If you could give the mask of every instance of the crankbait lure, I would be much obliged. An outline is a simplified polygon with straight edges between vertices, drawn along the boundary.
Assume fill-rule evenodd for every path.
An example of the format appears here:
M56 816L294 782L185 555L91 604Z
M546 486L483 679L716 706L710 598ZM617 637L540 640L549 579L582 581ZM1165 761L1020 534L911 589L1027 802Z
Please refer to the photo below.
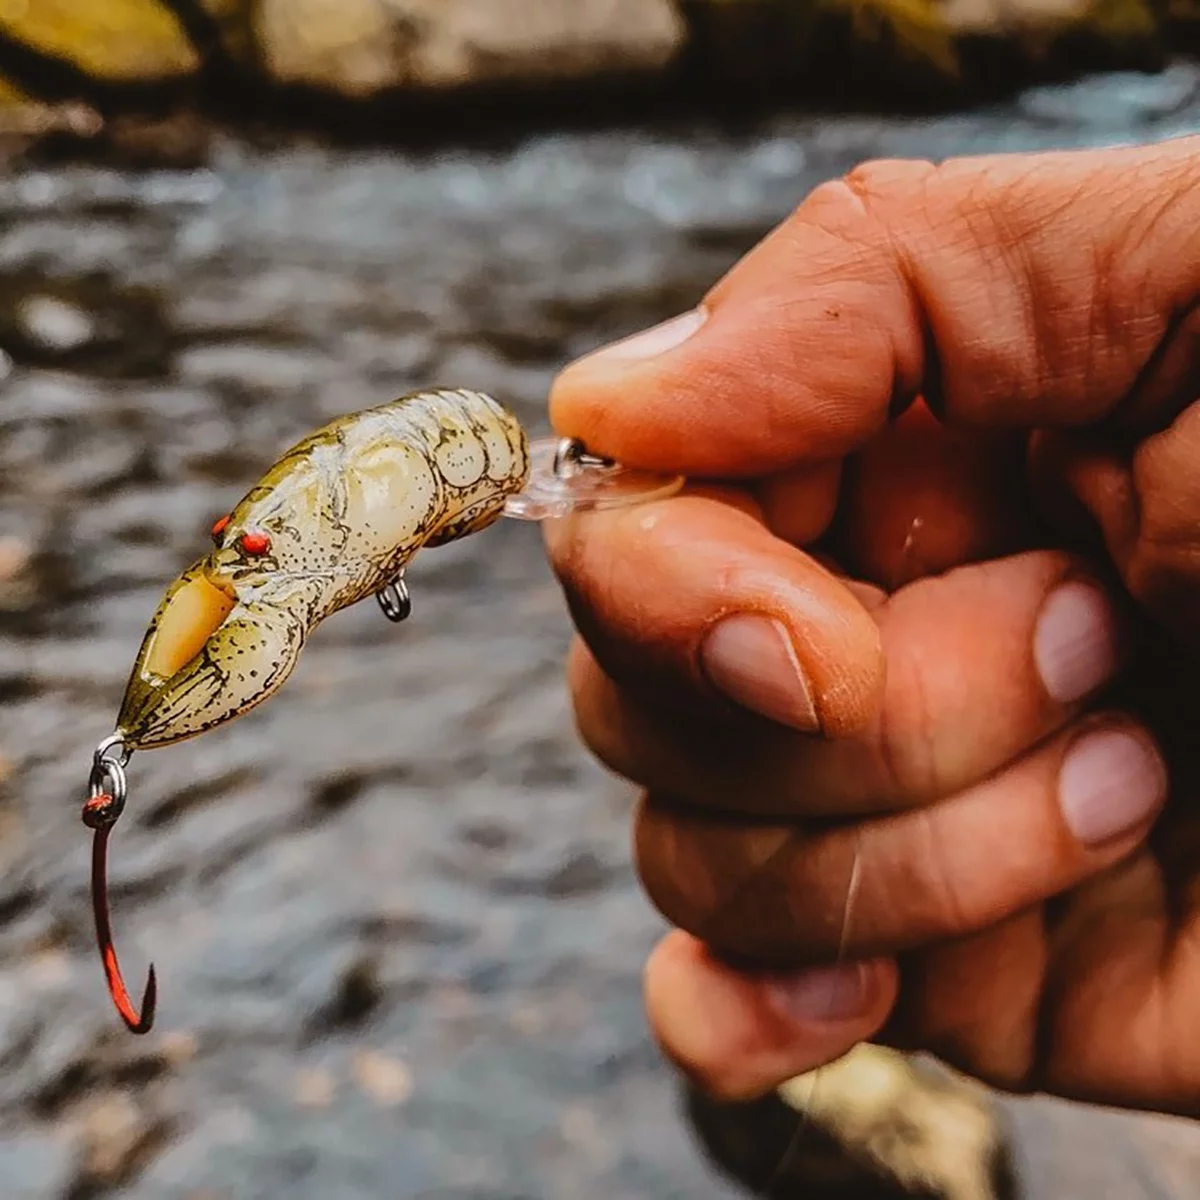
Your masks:
M495 399L468 389L415 392L390 403L336 419L287 451L212 532L213 550L185 570L168 588L142 641L113 732L94 752L83 822L93 830L92 895L98 945L112 1000L129 1030L145 1034L153 1025L157 993L155 970L151 965L140 1008L135 1008L124 984L111 931L107 895L107 840L127 801L127 765L135 750L162 747L199 735L249 711L273 695L288 678L310 633L327 617L373 594L389 621L404 621L412 606L403 571L416 552L481 531L503 516L535 521L670 496L684 480L626 468L591 455L577 442L548 440L531 443L517 419Z

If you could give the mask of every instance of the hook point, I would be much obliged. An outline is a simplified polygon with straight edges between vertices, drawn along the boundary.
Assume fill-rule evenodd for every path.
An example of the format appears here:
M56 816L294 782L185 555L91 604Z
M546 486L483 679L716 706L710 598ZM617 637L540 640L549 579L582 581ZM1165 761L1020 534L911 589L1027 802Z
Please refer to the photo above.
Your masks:
M154 1023L157 997L157 982L154 964L150 964L140 1006L140 1015L122 1011L121 1014L130 1033L141 1035L150 1032Z

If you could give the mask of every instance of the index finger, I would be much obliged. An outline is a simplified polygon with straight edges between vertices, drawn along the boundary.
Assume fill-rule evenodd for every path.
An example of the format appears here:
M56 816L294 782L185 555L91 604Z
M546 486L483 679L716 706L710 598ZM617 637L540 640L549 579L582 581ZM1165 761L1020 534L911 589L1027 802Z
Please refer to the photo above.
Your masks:
M752 477L770 474L802 460L821 460L848 454L919 395L950 422L998 427L1082 425L1115 415L1160 424L1185 402L1197 368L1195 307L1200 291L1200 137L1155 146L952 160L943 164L876 161L822 186L715 286L697 310L572 364L557 380L551 396L551 417L560 434L579 437L594 451L636 465L709 477Z

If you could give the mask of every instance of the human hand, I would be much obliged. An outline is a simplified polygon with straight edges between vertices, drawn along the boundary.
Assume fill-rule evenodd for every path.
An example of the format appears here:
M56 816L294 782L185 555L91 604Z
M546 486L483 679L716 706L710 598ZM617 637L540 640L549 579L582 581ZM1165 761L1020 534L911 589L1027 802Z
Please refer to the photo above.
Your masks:
M706 483L671 501L574 520L550 531L550 550L581 635L571 654L570 681L582 737L602 760L646 790L636 818L637 863L650 896L678 931L665 938L646 968L648 1014L664 1050L713 1092L749 1097L831 1059L866 1037L926 1049L994 1084L1129 1106L1195 1112L1200 1091L1200 914L1200 824L1196 823L1195 650L1200 641L1200 359L1196 344L1200 290L1200 141L1148 148L921 163L876 162L821 188L714 288L698 311L568 368L551 396L556 429L628 464L685 472Z

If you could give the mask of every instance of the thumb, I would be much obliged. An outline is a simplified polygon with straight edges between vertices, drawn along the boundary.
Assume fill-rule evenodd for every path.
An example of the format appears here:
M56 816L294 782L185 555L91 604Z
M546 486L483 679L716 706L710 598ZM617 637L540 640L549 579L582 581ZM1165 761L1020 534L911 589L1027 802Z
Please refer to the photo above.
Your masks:
M631 464L713 478L769 475L802 460L823 460L848 454L919 395L949 422L997 427L1076 426L1111 416L1159 423L1185 403L1198 368L1196 307L1200 283L1200 137L1155 146L953 160L940 166L919 162L876 162L817 188L787 220L730 271L696 310L578 361L559 377L551 395L551 417L559 434L579 437L593 450Z

